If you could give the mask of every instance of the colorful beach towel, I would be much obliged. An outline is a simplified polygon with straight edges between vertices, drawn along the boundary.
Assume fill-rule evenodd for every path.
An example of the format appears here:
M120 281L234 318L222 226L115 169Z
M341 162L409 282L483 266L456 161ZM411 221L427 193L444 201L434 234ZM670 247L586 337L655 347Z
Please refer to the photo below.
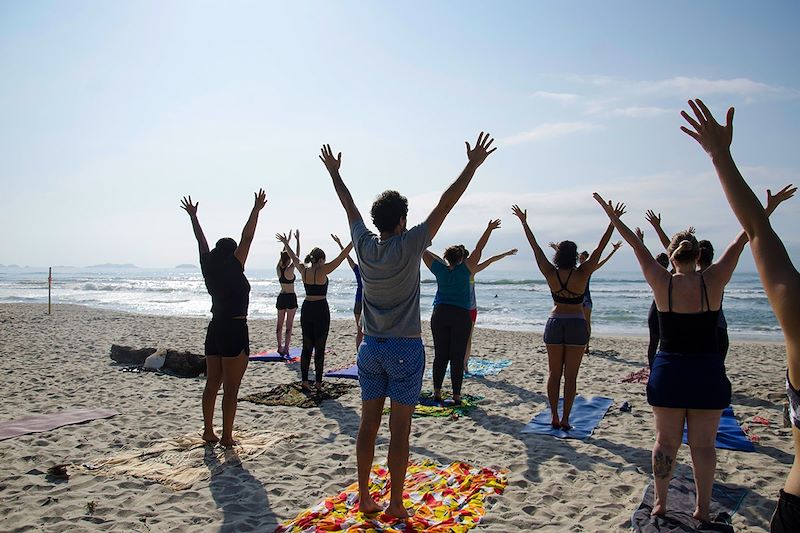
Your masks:
M176 490L189 489L195 482L209 478L226 467L240 465L242 461L256 457L273 448L277 443L294 436L286 433L249 433L243 432L233 434L237 444L232 448L226 449L219 445L213 446L206 444L199 434L191 434L156 442L146 448L126 451L119 454L82 465L88 472L98 475L109 476L123 475L142 478L158 482Z
M551 425L551 412L549 407L539 413L523 428L522 433L529 433L549 435L559 438L571 438L583 440L591 436L595 427L602 419L612 403L612 399L603 397L585 398L581 396L576 396L570 416L570 423L573 427L568 431L561 429L554 429ZM563 398L559 398L559 413L563 412Z
M266 351L255 354L251 354L249 357L250 361L282 362L299 362L302 351L303 349L296 347L289 349L289 355L284 355L280 354L275 350Z
M649 367L645 367L637 371L631 372L621 379L620 383L647 383L649 377L650 371Z
M275 533L338 532L384 532L388 533L418 531L463 533L476 526L486 512L486 498L503 492L507 484L506 471L475 467L465 463L453 463L446 467L429 461L421 463L409 463L405 483L405 496L410 502L415 514L405 522L382 514L366 516L357 511L358 486L355 482L337 495L328 498L316 506L301 513L297 517L278 526ZM388 503L390 488L388 469L384 466L374 466L370 481L370 493L374 499L385 507Z
M27 434L45 432L67 425L77 424L93 420L108 418L120 413L110 409L67 409L61 411L43 415L39 415L0 423L0 440L3 440Z
M423 391L412 415L413 418L428 417L448 417L457 418L467 414L476 407L479 401L483 400L482 396L471 395L467 394L463 395L459 405L455 405L447 392L443 396L443 402L439 402L433 399L433 395L431 391ZM391 412L390 407L385 407L382 413L387 414Z
M726 449L739 451L752 452L756 451L754 445L740 426L731 406L723 410L715 442L715 447L719 449ZM687 445L688 441L687 429L685 425L683 435L683 443Z
M635 532L649 533L664 532L674 533L698 530L702 523L692 517L696 502L696 496L694 482L690 477L676 477L671 480L669 488L667 503L668 510L664 517L650 517L654 499L654 490L652 480L645 490L642 498L642 502L631 518L631 525ZM712 490L712 496L710 508L710 514L714 523L710 525L704 525L702 531L711 531L734 532L733 528L729 525L731 517L737 512L748 492L745 488L715 483Z
M270 390L239 397L239 401L246 401L259 404L273 406L288 406L304 408L318 407L325 400L338 398L357 386L349 384L323 382L320 393L303 391L302 382L293 383L280 385Z
M325 373L325 377L333 377L338 378L353 379L358 380L358 373L357 364L353 363L352 365L336 369L331 370Z
M502 359L496 360L480 358L470 358L469 363L470 371L464 374L464 378L482 377L492 375L497 375L505 368L509 367L513 362L508 359ZM432 380L432 369L429 369L426 374L427 378ZM445 376L448 379L450 375L450 369L448 365Z

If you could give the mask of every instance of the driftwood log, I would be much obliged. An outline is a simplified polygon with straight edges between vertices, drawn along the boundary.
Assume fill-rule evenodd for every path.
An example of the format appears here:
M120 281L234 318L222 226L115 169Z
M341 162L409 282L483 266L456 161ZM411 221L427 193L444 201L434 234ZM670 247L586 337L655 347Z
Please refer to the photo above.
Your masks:
M169 349L167 349L166 354L165 361L161 371L165 373L181 377L196 377L206 372L205 356L190 353L185 351L181 352ZM157 348L148 348L136 349L126 346L112 344L110 352L110 356L113 361L122 364L140 367L144 364L145 359L157 351Z

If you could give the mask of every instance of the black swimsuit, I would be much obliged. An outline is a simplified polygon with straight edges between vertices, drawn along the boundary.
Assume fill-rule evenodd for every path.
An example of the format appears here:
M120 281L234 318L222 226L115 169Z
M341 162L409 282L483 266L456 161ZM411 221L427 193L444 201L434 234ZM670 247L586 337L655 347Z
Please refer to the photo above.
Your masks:
M293 292L285 292L281 291L278 296L276 302L276 309L281 310L289 310L298 308L296 294ZM278 280L281 284L295 284L295 277L289 279L285 277L285 271L287 267L279 267L280 273Z
M584 300L584 292L579 295L569 290L567 287L572 274L576 270L571 269L565 282L561 280L558 269L556 269L556 275L561 287L560 291L554 292L551 291L551 295L555 303L568 304L582 304ZM563 293L565 292L574 296L563 296L557 293Z
M305 298L301 308L301 326L303 337L303 347L301 357L301 381L308 381L312 350L314 354L315 376L317 382L321 383L323 375L324 357L325 349L330 323L330 313L327 299L311 300ZM324 284L311 284L304 282L306 296L327 296L328 282L327 276Z
M647 387L647 398L650 405L661 407L696 409L725 409L731 402L731 385L726 375L723 357L719 352L717 337L717 325L719 310L710 310L706 286L701 273L701 309L707 309L698 313L678 313L672 311L672 277L669 286L669 308L667 312L657 311L660 333L660 346L653 363Z

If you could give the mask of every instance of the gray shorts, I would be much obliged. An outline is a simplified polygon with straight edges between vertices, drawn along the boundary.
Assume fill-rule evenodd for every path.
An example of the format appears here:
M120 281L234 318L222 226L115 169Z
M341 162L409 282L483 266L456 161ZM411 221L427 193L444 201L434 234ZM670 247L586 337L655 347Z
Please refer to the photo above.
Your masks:
M545 344L576 346L583 346L589 341L589 335L586 321L583 314L563 314L561 315L552 315L548 320L545 327L544 336L544 340Z

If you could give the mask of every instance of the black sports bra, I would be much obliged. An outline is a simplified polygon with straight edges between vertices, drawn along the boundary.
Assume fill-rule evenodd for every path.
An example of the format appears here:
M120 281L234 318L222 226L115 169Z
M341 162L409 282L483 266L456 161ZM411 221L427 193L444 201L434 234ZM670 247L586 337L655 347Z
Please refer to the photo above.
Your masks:
M307 296L326 296L328 287L329 279L328 281L327 276L324 284L309 284L304 281L304 288Z
M289 279L285 277L285 271L287 267L279 267L280 273L278 280L280 283L285 284L294 284L295 282L295 277Z
M556 275L561 286L560 290L556 292L551 292L552 299L555 303L566 304L579 304L583 302L584 298L584 294L577 295L573 292L567 289L567 285L575 269L571 269L568 275L566 282L562 281L559 274L558 269L555 269ZM563 296L556 293L565 292L576 296Z

